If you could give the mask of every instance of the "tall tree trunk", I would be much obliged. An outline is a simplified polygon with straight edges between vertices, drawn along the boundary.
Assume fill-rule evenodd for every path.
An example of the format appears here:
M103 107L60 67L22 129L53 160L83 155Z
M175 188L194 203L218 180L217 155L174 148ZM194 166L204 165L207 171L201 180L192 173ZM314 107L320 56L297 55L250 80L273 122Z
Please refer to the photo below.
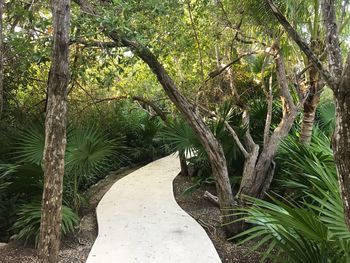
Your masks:
M344 71L342 80L338 87L334 89L335 102L336 108L336 125L333 140L333 149L337 168L339 183L340 181L340 187L344 210L345 220L348 227L350 230L350 166L349 162L350 158L350 52L347 59L347 63Z
M345 68L343 70L342 54L341 52L339 39L334 0L323 0L322 5L323 18L326 34L326 44L330 71L336 83L330 86L332 87L334 94L336 109L336 124L333 141L333 148L337 170L344 210L344 214L345 222L350 230L350 165L349 161L350 153L350 52L348 55Z
M64 170L64 160L66 144L66 122L67 100L67 90L69 79L69 41L70 19L70 0L52 0L53 32L53 44L52 59L48 83L48 100L45 124L45 145L43 157L44 179L44 187L42 203L41 220L40 235L38 247L39 251L40 262L53 263L57 263L60 244L61 228L61 222L62 194Z
M303 115L301 131L300 140L302 143L307 145L310 144L311 140L314 123L315 120L316 110L320 100L321 93L323 86L323 82L320 80L318 72L314 67L311 67L309 74L309 79L310 83L308 96L303 104Z
M1 119L3 111L4 105L4 63L4 47L3 28L3 15L4 5L3 0L0 0L0 119Z
M180 92L175 84L164 68L150 51L150 50L134 42L123 39L120 40L125 44L124 45L131 47L136 54L149 66L155 75L172 102L174 103L181 112L200 140L208 156L216 186L217 192L219 199L219 204L223 214L223 223L230 223L231 219L228 215L231 213L226 209L233 207L234 200L228 174L226 159L221 145L210 130L203 121L201 117L197 114L194 108ZM228 235L232 234L233 229L231 225L226 225L225 228ZM110 34L112 39L119 43L120 39L114 33Z

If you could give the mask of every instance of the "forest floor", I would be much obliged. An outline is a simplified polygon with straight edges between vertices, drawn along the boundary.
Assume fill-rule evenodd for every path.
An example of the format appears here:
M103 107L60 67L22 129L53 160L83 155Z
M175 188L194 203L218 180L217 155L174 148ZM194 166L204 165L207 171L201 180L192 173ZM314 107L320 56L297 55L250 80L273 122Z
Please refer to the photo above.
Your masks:
M69 236L64 237L62 241L62 248L59 255L59 259L58 263L85 263L85 262L97 236L98 228L95 210L97 205L104 195L111 187L114 183L134 171L140 167L140 165L136 166L123 168L115 172L111 172L108 176L92 187L87 192L87 197L88 203L82 208L80 228L79 232ZM22 247L15 243L11 243L0 247L0 263L34 263L38 262L35 248Z
M173 182L174 189L174 193L176 200L180 206L200 224L204 228L211 239L223 263L234 263L238 262L243 263L258 263L262 257L262 254L258 252L249 253L249 249L254 246L253 242L248 243L240 246L232 242L228 241L220 224L220 209L211 202L203 197L205 191L209 191L210 193L215 194L215 187L212 185L203 185L198 189L189 194L184 195L183 192L189 187L193 185L192 178L178 175Z

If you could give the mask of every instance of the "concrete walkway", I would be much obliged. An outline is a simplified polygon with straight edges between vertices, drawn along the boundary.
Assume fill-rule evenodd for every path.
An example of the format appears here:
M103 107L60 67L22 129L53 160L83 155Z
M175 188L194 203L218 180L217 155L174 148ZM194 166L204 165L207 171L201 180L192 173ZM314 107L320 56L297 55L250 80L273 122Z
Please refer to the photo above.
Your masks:
M147 165L116 182L101 200L97 208L97 214L99 233L88 258L87 263L220 263L221 261L211 241L202 227L178 206L173 195L172 181L180 171L179 159L175 156L168 156Z

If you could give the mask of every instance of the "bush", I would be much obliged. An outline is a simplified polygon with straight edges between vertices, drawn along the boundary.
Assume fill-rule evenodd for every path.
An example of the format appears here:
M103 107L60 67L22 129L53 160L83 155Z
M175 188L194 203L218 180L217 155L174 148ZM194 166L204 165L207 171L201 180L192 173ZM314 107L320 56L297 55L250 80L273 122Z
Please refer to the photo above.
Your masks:
M130 103L123 104L107 111L105 117L104 122L85 117L74 125L70 124L67 129L67 141L65 161L65 171L63 193L63 204L68 207L78 212L82 204L85 200L83 192L89 187L104 177L109 171L127 165L131 162L149 161L164 154L161 140L156 136L161 126L161 122L155 117L151 117L142 111L130 107ZM0 236L7 242L8 232L15 232L20 239L26 242L34 241L39 222L37 219L40 214L38 209L31 214L30 209L34 203L41 199L43 188L43 177L42 162L45 138L44 124L27 124L18 131L15 146L12 140L11 164L0 164ZM83 123L94 123L88 126ZM0 145L2 139L0 133ZM21 206L21 210L16 209Z
M41 211L41 203L36 201L21 206L16 213L17 217L16 221L10 229L13 233L16 240L22 241L25 245L34 242L36 245L38 242L40 229ZM79 216L73 212L73 210L68 207L63 205L62 208L62 217L61 230L64 236L65 235L74 231L76 226L79 222Z
M309 147L301 145L290 138L282 146L284 155L289 158L285 165L286 177L283 185L294 189L298 198L293 201L280 197L270 197L269 201L255 199L247 197L250 205L246 208L238 209L235 213L243 218L239 219L254 225L250 229L236 236L236 239L245 237L240 243L256 238L260 241L251 249L255 250L263 245L269 244L264 256L287 262L340 262L349 262L350 258L349 250L350 242L350 233L345 223L344 214L334 161L328 138L321 133L314 135L313 141Z

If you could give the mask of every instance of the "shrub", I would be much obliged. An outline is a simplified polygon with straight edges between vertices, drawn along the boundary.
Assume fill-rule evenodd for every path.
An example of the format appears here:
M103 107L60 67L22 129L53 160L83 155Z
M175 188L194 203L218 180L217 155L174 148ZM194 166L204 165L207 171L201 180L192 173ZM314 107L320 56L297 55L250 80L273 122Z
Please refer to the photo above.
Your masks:
M34 241L36 245L39 238L40 227L41 213L41 203L36 201L21 206L16 213L17 217L16 221L10 229L13 232L15 239L23 242L26 244ZM62 206L62 217L61 230L64 236L65 235L74 231L75 227L79 222L79 217L73 211L73 210L66 206Z
M328 138L321 133L316 133L309 147L301 145L290 138L282 146L284 156L288 156L288 162L284 162L286 175L283 184L298 193L297 198L293 201L280 197L270 197L269 201L254 199L247 196L250 206L236 210L236 214L242 217L241 219L253 225L251 228L236 236L236 239L245 237L240 243L256 238L260 240L253 249L269 244L264 256L287 262L349 262L350 258L349 250L350 242L350 233L345 223L344 214L334 161Z

